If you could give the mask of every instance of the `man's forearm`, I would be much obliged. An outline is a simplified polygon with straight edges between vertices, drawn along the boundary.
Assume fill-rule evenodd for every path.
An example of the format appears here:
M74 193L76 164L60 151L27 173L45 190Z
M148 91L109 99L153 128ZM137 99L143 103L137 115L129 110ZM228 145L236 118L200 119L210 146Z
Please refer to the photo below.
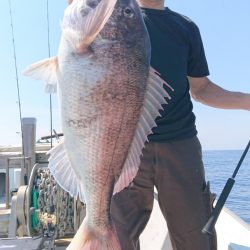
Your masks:
M192 79L190 83L190 86L191 94L194 99L206 105L208 105L216 108L229 109L237 109L250 110L250 94L238 92L229 91L224 89L210 81L208 78L201 83L200 88L198 84L198 82L194 82L192 77Z

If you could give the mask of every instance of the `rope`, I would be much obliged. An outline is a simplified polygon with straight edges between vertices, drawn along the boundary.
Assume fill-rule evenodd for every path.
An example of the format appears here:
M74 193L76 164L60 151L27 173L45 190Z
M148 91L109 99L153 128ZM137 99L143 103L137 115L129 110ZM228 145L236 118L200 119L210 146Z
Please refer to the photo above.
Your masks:
M13 53L14 55L15 71L16 79L16 83L18 98L19 113L19 117L21 129L21 135L22 149L22 157L23 155L24 156L24 151L23 153L24 147L23 129L22 120L22 113L21 104L20 93L19 82L17 66L17 62L15 44L14 34L13 21L12 13L11 0L8 1L9 5L10 20L12 35ZM23 160L24 166L25 168L25 158L23 157Z
M50 33L49 16L49 1L47 0L47 39L48 49L48 53L49 57L51 57L50 46ZM51 143L51 149L53 146L52 136L53 128L53 119L52 115L53 117L52 106L52 96L50 93L49 97L50 109L50 127Z

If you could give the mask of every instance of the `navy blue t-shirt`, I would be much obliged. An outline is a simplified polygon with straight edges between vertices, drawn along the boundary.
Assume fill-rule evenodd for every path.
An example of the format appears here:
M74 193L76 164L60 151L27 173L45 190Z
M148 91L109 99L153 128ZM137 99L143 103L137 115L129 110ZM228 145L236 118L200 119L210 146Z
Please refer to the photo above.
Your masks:
M170 10L168 7L163 10L148 9L142 8L142 11L149 34L151 42L151 66L159 72L162 78L174 88L174 92L168 91L172 98L167 105L164 105L164 111L160 112L162 116L156 119L157 126L153 130L153 134L149 135L149 141L165 141L189 138L195 136L197 132L195 124L195 116L193 112L193 107L189 91L189 85L187 76L194 77L203 77L209 75L209 71L199 30L195 23L186 17Z

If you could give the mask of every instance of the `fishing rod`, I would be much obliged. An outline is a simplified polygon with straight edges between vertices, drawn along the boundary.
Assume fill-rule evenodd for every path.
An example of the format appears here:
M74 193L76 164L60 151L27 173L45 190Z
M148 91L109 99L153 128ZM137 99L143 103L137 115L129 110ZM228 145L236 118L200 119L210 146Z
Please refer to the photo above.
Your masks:
M50 47L51 49L50 42L50 28L49 11L49 0L47 0L47 2L45 3L47 3L46 7L47 7L46 11L47 17L47 38L48 52L48 56L51 57L51 52ZM52 96L50 92L49 97L50 114L50 134L51 138L50 145L51 149L53 146L53 142L52 138L53 134L53 117L52 100Z
M8 1L9 5L10 24L11 26L12 43L13 49L14 61L15 71L16 81L17 95L18 99L19 115L21 134L22 153L23 167L25 171L23 178L24 178L24 184L27 185L28 183L27 175L28 171L26 165L26 160L24 156L24 140L23 131L22 112L21 102L20 91L19 80L18 75L17 62L16 49L14 31L13 18L12 13L12 9L11 0Z
M211 215L208 221L204 227L203 226L202 232L205 234L209 234L211 235L217 220L220 213L233 186L235 182L235 178L242 163L249 149L250 145L250 141L249 141L241 157L233 174L231 178L228 179L221 194Z

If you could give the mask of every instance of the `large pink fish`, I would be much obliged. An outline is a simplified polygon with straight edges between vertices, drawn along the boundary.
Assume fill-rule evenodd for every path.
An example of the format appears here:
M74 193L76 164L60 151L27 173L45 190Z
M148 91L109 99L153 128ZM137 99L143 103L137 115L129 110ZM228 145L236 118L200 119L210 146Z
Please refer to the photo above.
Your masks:
M29 66L24 73L36 79L45 80L47 91L52 92L57 86L60 102L64 141L50 151L49 167L57 182L74 197L79 197L86 205L87 214L83 222L68 249L120 250L120 246L110 213L110 202L113 194L120 191L131 183L137 173L143 148L148 136L155 125L155 118L159 115L159 111L166 102L167 93L163 88L164 82L150 66L150 41L140 10L135 0L75 0L66 9L62 24L62 35L59 50L57 57L44 60Z

